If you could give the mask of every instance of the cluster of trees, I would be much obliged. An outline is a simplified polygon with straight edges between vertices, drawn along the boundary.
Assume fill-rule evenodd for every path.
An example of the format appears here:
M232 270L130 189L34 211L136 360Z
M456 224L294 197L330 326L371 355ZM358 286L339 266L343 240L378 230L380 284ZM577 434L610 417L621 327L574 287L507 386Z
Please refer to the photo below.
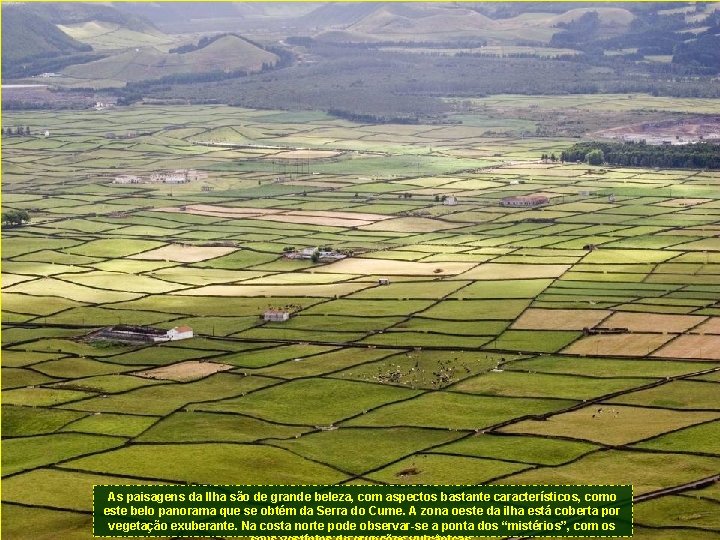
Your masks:
M561 153L561 161L582 161L592 165L601 165L605 163L613 165L626 166L675 168L714 169L720 169L720 144L704 142L684 145L650 145L643 142L584 142L575 144Z
M330 38L320 41L308 36L292 36L285 39L288 44L308 47L329 44L336 47L362 49L379 49L389 47L416 48L427 49L443 49L454 48L459 49L478 48L487 46L487 40L475 39L461 39L450 41L424 41L414 40L410 41L404 40L385 40L363 41L334 41Z
M377 124L393 123L394 124L408 124L412 125L419 124L425 119L420 115L408 115L404 116L389 114L371 114L348 111L333 108L325 111L330 115L343 119L358 123Z
M26 210L8 210L2 213L2 227L7 228L16 227L30 222L30 216Z
M711 12L703 19L695 22L693 26L704 28L698 32L688 32L689 25L684 13L659 13L665 7L648 5L642 8L632 7L636 14L627 31L609 38L600 32L601 22L596 12L588 12L572 22L557 24L562 30L552 36L551 46L572 48L584 52L576 59L586 62L596 62L606 50L636 49L637 52L624 55L624 59L632 62L643 61L646 55L672 55L672 64L665 67L675 73L710 75L720 72L720 12ZM617 61L617 56L612 59Z
M676 74L672 64L639 63L621 58L581 54L571 61L551 59L430 56L398 51L345 47L315 41L307 50L318 61L215 82L172 83L142 87L130 84L126 92L137 90L146 97L157 99L182 99L197 103L207 102L210 97L217 102L250 108L296 110L325 110L334 116L361 123L445 123L452 108L443 97L473 97L503 93L534 95L550 95L588 93L649 93L666 96L720 98L720 85L708 83L707 79ZM595 65L608 69L590 70Z
M674 47L673 64L688 65L695 65L699 69L704 69L711 73L717 73L720 65L720 36L707 34L699 36L696 40L679 43ZM720 32L720 26L717 31Z
M14 130L12 127L2 128L1 131L2 136L31 136L31 130L29 126L17 126Z
M231 34L226 33L213 36L204 36L199 40L197 44L192 43L169 49L168 53L173 53L182 54L198 50L203 48L217 40Z
M18 3L18 5L4 5L2 11L2 47L4 51L2 59L2 79L24 77L47 71L54 71L68 65L67 59L82 58L82 54L92 52L92 47L75 40L60 30L49 20L33 12L33 6Z
M585 13L580 17L567 23L559 23L557 26L564 29L553 35L550 42L550 46L563 48L567 47L576 48L592 40L596 35L600 27L600 20L597 12L593 11Z
M541 161L542 159L543 163L547 163L549 161L553 163L554 163L558 160L557 156L553 153L549 155L545 153L544 152L541 156Z

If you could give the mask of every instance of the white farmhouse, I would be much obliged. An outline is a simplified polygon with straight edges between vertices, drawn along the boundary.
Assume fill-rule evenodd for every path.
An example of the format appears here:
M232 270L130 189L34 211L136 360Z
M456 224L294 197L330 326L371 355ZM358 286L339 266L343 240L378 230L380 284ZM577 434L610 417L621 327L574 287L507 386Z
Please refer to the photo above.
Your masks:
M171 329L167 331L167 336L170 341L188 339L193 338L194 334L192 328L188 326L179 326Z
M263 317L264 321L277 322L282 322L287 321L290 317L290 312L286 310L274 309L269 309L264 312Z

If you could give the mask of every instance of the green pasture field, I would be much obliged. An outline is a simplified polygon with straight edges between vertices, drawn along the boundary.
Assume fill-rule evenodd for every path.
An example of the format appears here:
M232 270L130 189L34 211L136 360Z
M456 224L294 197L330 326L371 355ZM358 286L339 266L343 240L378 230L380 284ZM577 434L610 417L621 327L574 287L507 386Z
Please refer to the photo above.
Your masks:
M718 438L720 357L713 354L720 334L720 175L717 171L657 170L540 162L541 153L559 153L576 139L517 134L539 126L538 115L617 113L718 114L716 100L601 94L561 96L493 96L464 99L471 108L448 116L464 123L436 125L356 124L319 112L259 111L221 105L179 106L139 104L102 111L3 111L4 123L48 129L52 135L3 138L3 209L27 209L30 224L2 230L3 531L9 538L90 540L90 485L102 483L152 482L241 483L634 483L636 494L674 487L676 491L636 505L636 536L642 540L708 539L718 537L716 486L687 491L682 486L716 474L720 467ZM694 316L699 325L665 337L662 328L643 330L656 340L694 335L703 355L688 348L679 359L627 354L619 346L583 356L562 351L585 337L572 318L551 309ZM97 342L85 338L93 330L119 324L160 327L192 326L194 338L160 344ZM233 253L197 261L135 259L134 255L179 243L233 248ZM111 183L119 174L147 175L182 167L207 173L207 178L181 185ZM292 222L201 214L208 207L313 213ZM284 258L284 249L318 247L354 252L340 263ZM103 48L137 36L103 33L82 23L72 29ZM332 159L280 160L275 154L299 148L342 152ZM501 206L504 196L541 194L551 201L537 209ZM547 329L519 329L512 324L547 307ZM268 309L286 310L293 315L284 323L263 320ZM229 148L204 144L213 141L284 148ZM108 139L105 134L134 132L136 138ZM458 197L456 205L442 203L441 195ZM356 216L361 225L335 221Z

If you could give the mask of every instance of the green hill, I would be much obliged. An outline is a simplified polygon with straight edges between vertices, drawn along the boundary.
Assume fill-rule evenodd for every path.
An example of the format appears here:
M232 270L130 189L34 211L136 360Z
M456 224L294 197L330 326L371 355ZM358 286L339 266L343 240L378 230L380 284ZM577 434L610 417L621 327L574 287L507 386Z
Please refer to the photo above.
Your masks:
M427 4L381 3L362 6L362 10L356 8L349 10L344 19L338 13L339 7L332 5L316 10L318 21L327 21L335 25L316 35L321 41L401 41L405 42L422 41L448 42L473 40L486 41L491 44L509 44L532 41L538 44L547 43L564 26L591 11L597 13L603 35L614 34L627 28L635 16L624 8L598 6L590 8L574 8L559 14L550 12L522 12L511 17L494 19L475 9L459 4Z
M81 43L61 31L54 25L43 18L19 6L13 6L3 5L2 10L2 45L3 75L19 67L19 63L27 63L38 59L91 51L92 47L86 44Z
M31 2L22 4L22 9L55 24L76 24L91 21L99 21L116 24L135 31L142 32L150 30L156 30L150 22L142 17L121 11L111 6L89 2Z
M154 29L140 30L134 30L117 23L93 20L88 22L58 25L59 29L75 39L91 46L97 51L117 50L147 46L154 46L163 50L167 50L178 41L178 37L164 34Z
M93 54L93 43L84 42L65 32L57 25L79 25L92 24L109 25L135 35L161 35L153 25L140 17L125 13L106 5L73 2L53 3L37 2L2 6L2 75L6 78L17 78L29 76L48 71L59 71L66 66L101 59L101 54Z
M134 48L90 63L71 66L62 71L63 83L70 82L82 86L121 86L125 83L176 77L188 80L195 76L201 78L202 74L221 72L229 73L238 71L259 72L265 64L273 65L279 59L276 55L262 49L240 37L233 35L226 35L199 49L184 53L165 53L153 47Z

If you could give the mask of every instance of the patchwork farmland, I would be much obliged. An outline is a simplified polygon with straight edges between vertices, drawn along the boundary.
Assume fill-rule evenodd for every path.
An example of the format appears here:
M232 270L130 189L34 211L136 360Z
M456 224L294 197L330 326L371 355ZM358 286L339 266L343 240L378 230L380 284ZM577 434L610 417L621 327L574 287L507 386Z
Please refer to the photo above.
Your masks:
M3 205L30 213L30 223L2 231L3 530L8 539L91 539L91 485L105 483L634 483L636 539L720 539L720 392L720 172L597 167L539 160L572 145L573 140L487 135L481 125L358 125L316 112L261 111L222 106L142 106L102 111L6 112L3 124L30 126L36 135L3 139ZM193 328L194 338L157 344L83 340L93 330L114 325ZM180 169L202 170L208 177L180 184L112 184L114 176ZM501 205L503 198L539 194L549 202L534 208ZM309 248L348 255L335 261L286 256ZM643 97L624 106L668 108L668 98ZM716 107L716 101L684 99L676 107ZM286 322L265 321L268 309L290 313ZM487 100L490 106L522 104L509 96ZM604 97L584 96L583 107L601 107ZM132 139L107 138L106 133L138 132ZM544 110L553 101L533 98Z

